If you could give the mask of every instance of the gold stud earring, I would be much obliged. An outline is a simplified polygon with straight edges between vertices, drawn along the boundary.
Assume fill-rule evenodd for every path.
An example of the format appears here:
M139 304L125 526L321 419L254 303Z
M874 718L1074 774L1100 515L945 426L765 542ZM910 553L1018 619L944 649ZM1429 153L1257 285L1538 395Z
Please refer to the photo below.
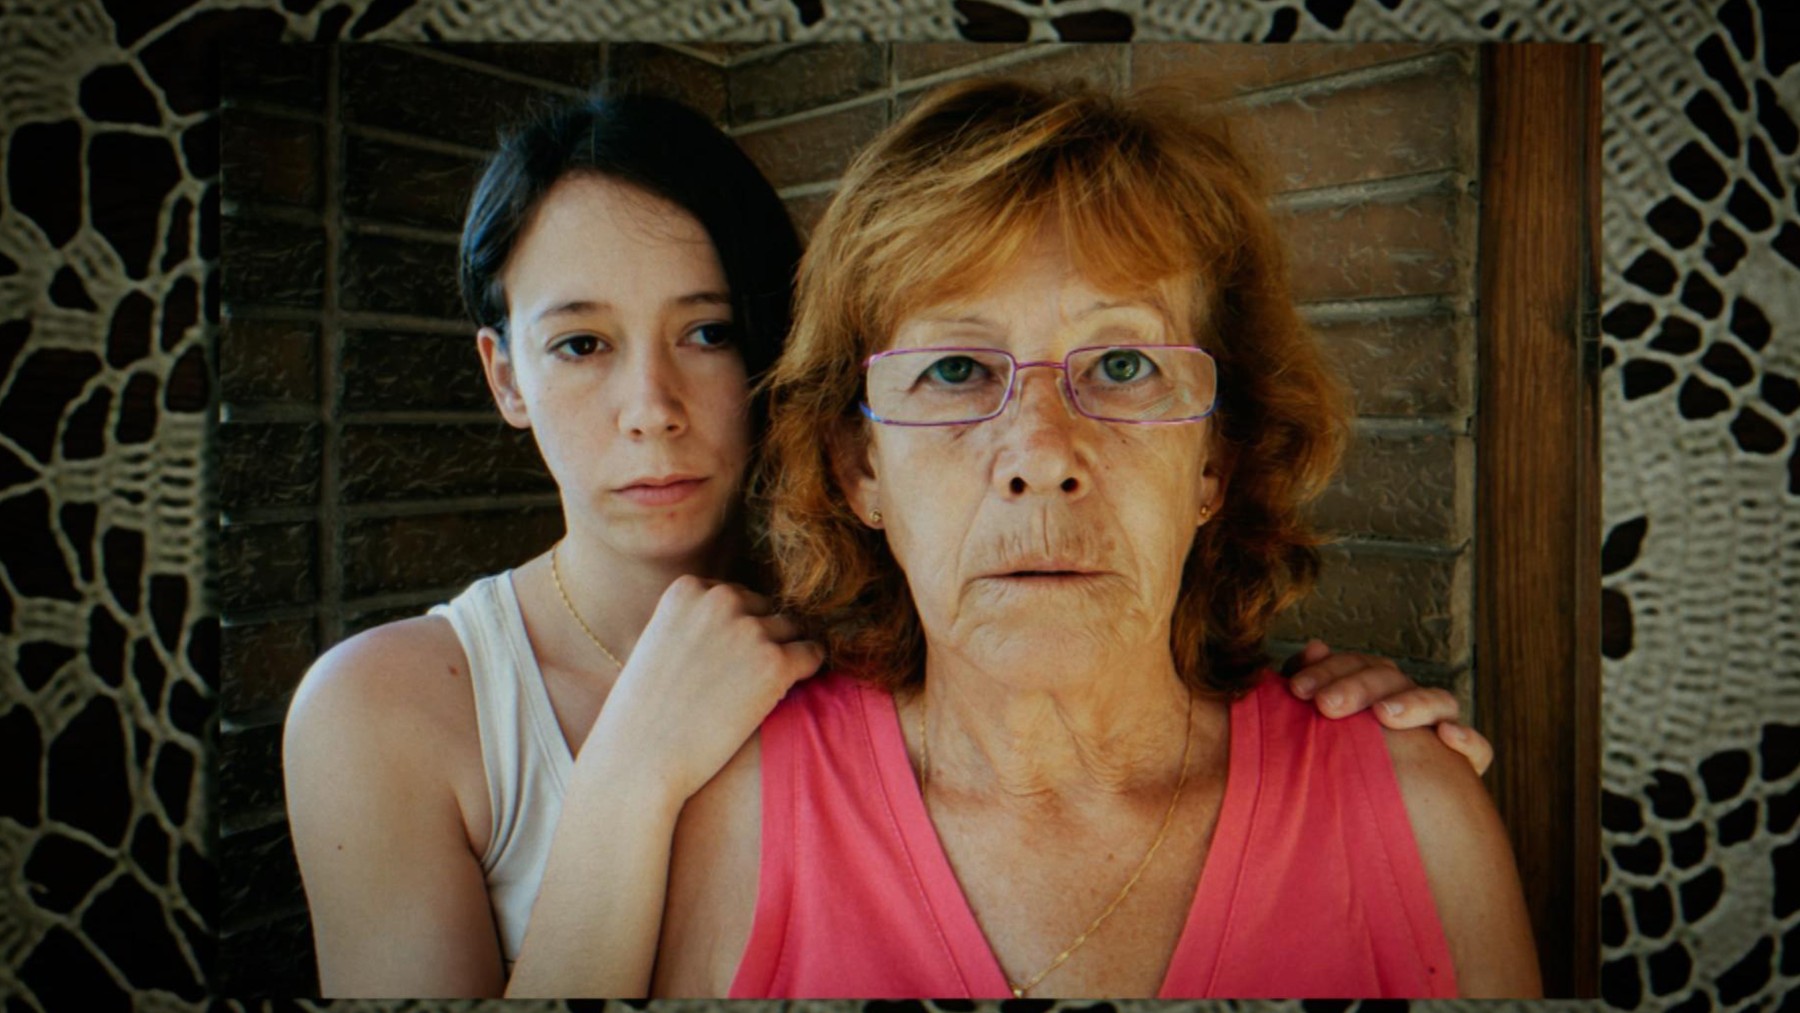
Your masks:
M877 508L872 510L870 518L870 523L874 525L879 525L882 521L882 515L879 509Z

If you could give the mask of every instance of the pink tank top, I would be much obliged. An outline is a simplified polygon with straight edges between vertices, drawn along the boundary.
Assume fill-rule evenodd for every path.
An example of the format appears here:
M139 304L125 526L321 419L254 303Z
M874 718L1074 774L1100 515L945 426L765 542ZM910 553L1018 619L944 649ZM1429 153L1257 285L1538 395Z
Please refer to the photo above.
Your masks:
M1456 995L1456 977L1379 725L1367 714L1332 722L1289 694L1278 677L1266 673L1258 687L1231 705L1228 781L1212 843L1159 997L1446 997ZM761 729L762 820L759 892L750 937L729 994L735 998L1010 998L1010 991L950 868L919 794L890 694L840 675L822 675L796 687Z

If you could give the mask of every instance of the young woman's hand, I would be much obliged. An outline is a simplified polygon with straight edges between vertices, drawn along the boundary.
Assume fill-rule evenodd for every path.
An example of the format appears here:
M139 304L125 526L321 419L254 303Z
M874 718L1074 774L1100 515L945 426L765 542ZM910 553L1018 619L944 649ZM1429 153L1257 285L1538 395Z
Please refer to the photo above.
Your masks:
M1440 688L1419 686L1388 659L1352 652L1333 653L1323 641L1312 639L1283 666L1291 692L1300 699L1313 701L1323 715L1337 719L1372 707L1379 722L1392 730L1432 726L1442 742L1467 760L1479 776L1492 764L1493 746L1476 730L1459 723L1460 707L1455 695Z
M612 690L583 748L607 738L641 763L653 766L674 796L685 800L711 779L740 748L794 683L816 672L824 657L819 644L801 638L795 622L773 611L770 599L738 585L683 575L667 588Z
M666 589L581 747L524 942L507 988L508 996L643 995L648 991L667 887L671 844L678 816L686 802L744 749L761 723L794 683L816 672L824 657L820 645L800 638L794 622L773 612L769 599L736 585L683 575Z

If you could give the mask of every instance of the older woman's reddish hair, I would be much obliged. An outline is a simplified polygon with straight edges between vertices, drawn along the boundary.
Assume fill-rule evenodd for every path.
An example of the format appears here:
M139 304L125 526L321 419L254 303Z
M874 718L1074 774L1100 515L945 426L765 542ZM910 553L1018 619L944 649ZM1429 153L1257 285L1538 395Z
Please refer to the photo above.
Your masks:
M1177 668L1193 686L1238 690L1266 660L1262 642L1275 615L1310 589L1319 568L1318 542L1300 511L1325 485L1342 453L1345 401L1295 310L1258 176L1219 124L1205 120L1180 96L1109 97L1081 88L1049 89L1011 81L977 79L934 91L855 158L811 239L800 269L794 331L768 382L772 421L759 484L783 606L811 621L837 666L898 689L923 675L923 640L906 581L879 531L869 530L852 511L832 469L832 444L860 447L868 432L858 410L862 359L886 346L899 322L912 312L979 292L1000 275L1043 228L1058 229L1076 266L1094 286L1126 296L1186 288L1191 341L1213 353L1220 373L1214 449L1229 478L1220 514L1201 528L1185 565L1170 636Z

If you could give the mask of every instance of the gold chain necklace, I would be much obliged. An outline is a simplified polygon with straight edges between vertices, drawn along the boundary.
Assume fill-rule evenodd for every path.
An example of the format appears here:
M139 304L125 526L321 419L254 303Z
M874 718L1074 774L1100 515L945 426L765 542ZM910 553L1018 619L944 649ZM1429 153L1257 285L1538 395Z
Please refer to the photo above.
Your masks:
M1020 998L1069 959L1117 909L1132 891L1146 871L1169 831L1187 778L1192 741L1193 692L1190 687L1184 726L1184 746L1178 781L1159 830L1138 866L1111 902L1089 923L1085 929L1044 968L1023 982L1013 982L1008 975L1007 984L1015 998ZM928 702L921 689L920 752L920 775L921 797L929 818L929 803L924 799L930 771L928 732Z
M558 558L561 543L560 540L552 550L552 566L553 580L560 597L570 615L596 647L617 667L622 670L624 663L606 647L574 608L565 590L560 577Z

